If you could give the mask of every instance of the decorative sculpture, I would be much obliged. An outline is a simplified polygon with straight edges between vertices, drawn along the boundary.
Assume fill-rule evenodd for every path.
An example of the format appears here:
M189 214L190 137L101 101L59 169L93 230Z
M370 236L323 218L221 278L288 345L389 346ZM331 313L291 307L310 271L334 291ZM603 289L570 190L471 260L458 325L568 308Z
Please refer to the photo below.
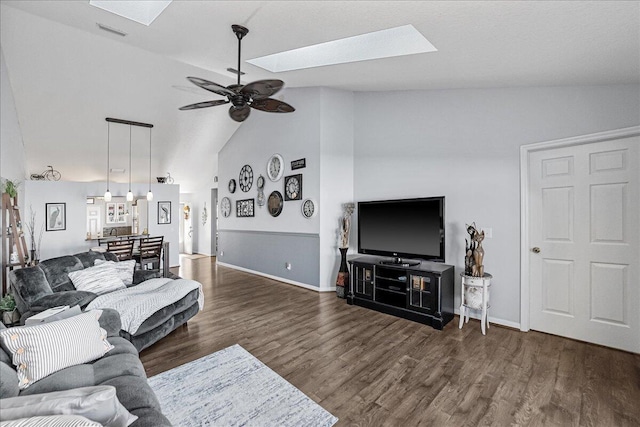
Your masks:
M348 287L349 279L349 271L346 257L349 243L349 237L351 226L351 217L355 208L355 203L345 203L343 206L343 214L339 219L340 230L339 233L339 249L341 256L341 261L336 282L336 292L338 297L342 298L346 298L345 288Z
M484 273L483 258L484 260L484 250L482 247L482 242L485 236L484 231L480 232L477 229L474 221L471 225L466 225L467 229L467 232L470 236L469 240L465 239L465 270L464 274L468 276L479 277L483 277Z

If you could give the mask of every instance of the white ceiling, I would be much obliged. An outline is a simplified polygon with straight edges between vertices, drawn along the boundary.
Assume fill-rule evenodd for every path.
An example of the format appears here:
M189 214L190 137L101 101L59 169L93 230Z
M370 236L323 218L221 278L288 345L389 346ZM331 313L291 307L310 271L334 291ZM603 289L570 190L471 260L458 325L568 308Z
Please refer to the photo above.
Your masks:
M216 173L217 153L239 125L229 119L225 106L179 113L178 106L218 98L214 94L176 90L173 86L188 86L185 76L194 75L228 86L235 78L224 69L236 66L237 42L229 26L236 23L247 26L250 32L243 42L243 60L410 23L436 46L437 52L323 67L273 74L243 61L244 83L264 78L282 78L288 87L323 86L356 91L366 91L596 84L640 83L640 2L580 2L472 1L468 2L372 1L198 1L176 0L148 27L90 6L88 1L2 1L0 35L27 153L29 172L39 171L51 163L69 180L105 180L106 116L154 123L154 175L170 170L185 191L195 190L197 180L207 185ZM96 22L128 32L124 38L97 29ZM132 170L144 170L133 181L146 181L147 163ZM145 157L149 139L133 154ZM116 162L128 161L128 138L125 151Z

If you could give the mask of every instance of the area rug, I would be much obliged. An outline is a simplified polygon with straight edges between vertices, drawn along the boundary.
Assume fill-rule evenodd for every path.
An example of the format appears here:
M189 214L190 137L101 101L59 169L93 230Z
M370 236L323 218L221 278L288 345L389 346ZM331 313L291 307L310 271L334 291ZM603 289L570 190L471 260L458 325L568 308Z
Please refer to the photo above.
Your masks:
M209 256L208 255L196 254L180 254L180 256L185 258L188 259L194 260L204 258L209 258Z
M149 383L160 401L163 413L174 425L182 427L209 426L223 427L230 426L253 426L257 427L280 426L289 426L330 427L339 420L324 409L237 344L150 378Z

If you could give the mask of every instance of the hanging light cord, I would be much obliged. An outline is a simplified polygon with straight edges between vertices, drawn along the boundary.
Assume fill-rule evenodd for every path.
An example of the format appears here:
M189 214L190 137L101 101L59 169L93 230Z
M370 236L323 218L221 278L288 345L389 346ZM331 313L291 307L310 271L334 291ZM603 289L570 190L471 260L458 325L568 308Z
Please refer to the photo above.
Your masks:
M129 192L131 192L131 156L132 152L131 148L132 144L131 145L132 137L132 127L130 124L130 144L129 163Z
M152 130L153 129L149 128L149 137L150 135L149 142L149 192L151 192L151 140L152 142L151 135Z
M110 165L110 122L108 122L108 157L107 178L107 191L109 191L109 185Z

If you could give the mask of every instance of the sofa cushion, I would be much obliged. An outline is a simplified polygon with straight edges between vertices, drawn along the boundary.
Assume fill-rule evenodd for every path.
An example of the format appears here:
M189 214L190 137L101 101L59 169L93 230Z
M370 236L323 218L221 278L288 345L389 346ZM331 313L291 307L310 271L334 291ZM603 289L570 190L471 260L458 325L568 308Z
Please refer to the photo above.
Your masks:
M93 386L73 389L62 391L9 398L0 400L0 409L4 420L12 420L29 417L53 415L81 415L106 427L127 427L139 417L131 414L119 401L116 395L115 386Z
M9 273L9 276L12 287L18 294L15 299L18 310L22 313L29 311L31 304L38 299L42 297L54 293L48 281L44 272L38 265L34 267L24 268L13 270Z
M97 297L97 294L90 292L73 290L75 291L63 291L44 296L34 301L31 306L31 311L37 312L46 310L50 308L68 305L70 307L78 305L82 308L86 307L91 301Z
M49 416L40 416L8 421L2 423L2 427L83 427L103 427L100 423L95 422L79 415L53 415Z
M68 276L69 272L81 270L84 268L82 262L75 256L69 255L50 259L40 262L39 267L43 270L51 288L54 292L76 290Z
M16 397L19 393L19 389L18 385L19 381L16 371L8 364L0 361L0 402L5 399L11 397Z
M98 295L126 288L119 276L114 263L105 263L97 266L87 268L79 271L70 272L69 277L77 290L92 292Z
M94 266L96 260L109 261L118 261L117 257L111 253L105 252L89 251L75 254L73 255L78 258L83 265L84 268L86 268Z
M80 364L97 359L113 348L106 338L106 331L101 329L98 321L101 311L97 310L88 312L66 319L29 327L18 327L0 330L0 341L2 345L12 356L12 361L17 368L20 389L25 389L42 378L67 367Z

